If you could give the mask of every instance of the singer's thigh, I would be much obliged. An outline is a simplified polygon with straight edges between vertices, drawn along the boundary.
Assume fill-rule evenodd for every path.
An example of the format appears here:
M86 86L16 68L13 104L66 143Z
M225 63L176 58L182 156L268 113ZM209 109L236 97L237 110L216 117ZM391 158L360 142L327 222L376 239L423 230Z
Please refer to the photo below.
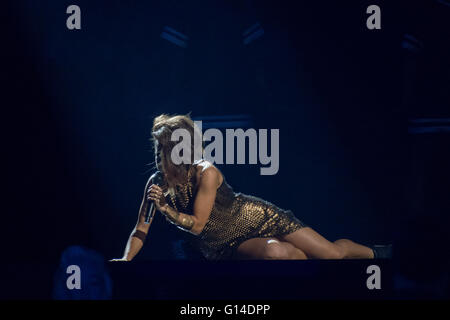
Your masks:
M247 240L240 245L237 250L236 259L306 259L306 255L299 249L287 242L281 241L275 238L253 238L248 240Z

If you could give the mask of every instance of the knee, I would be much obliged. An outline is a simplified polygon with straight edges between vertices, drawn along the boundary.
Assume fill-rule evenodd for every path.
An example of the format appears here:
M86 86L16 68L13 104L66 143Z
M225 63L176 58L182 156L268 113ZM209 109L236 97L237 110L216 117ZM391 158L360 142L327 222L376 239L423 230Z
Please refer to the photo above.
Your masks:
M335 249L330 250L327 255L326 259L344 259L346 255L345 254L343 250L339 248L335 248Z
M334 242L334 245L327 250L325 254L325 259L343 259L345 258L347 254L345 248Z
M264 259L272 259L276 260L287 259L289 258L289 251L284 245L279 242L271 241L273 242L267 242L264 248Z
M331 259L342 259L346 258L347 254L347 248L348 246L351 242L351 240L345 239L340 239L335 241L334 240L334 245L330 252Z

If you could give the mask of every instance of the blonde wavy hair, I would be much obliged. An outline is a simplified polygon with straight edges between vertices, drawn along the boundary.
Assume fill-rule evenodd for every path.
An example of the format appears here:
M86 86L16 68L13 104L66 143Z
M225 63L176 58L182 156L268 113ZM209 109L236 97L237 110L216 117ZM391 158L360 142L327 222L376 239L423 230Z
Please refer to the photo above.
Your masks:
M161 169L165 177L168 187L173 187L186 183L188 178L188 173L192 166L195 160L194 139L195 135L201 141L201 133L195 125L189 114L185 115L174 115L162 114L154 118L152 130L152 140L153 142L157 141L159 145L159 150L156 149L156 143L154 143L154 151L156 156L158 152L160 152L161 164ZM189 164L181 164L177 165L172 162L171 157L172 150L178 143L178 141L171 141L172 133L177 129L185 129L189 132L191 139L191 160Z

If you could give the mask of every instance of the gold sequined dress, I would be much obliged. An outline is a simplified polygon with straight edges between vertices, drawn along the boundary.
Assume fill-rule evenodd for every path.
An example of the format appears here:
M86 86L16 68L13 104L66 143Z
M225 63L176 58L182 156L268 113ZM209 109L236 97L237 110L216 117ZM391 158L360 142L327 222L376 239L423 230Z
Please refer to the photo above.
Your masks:
M222 185L217 189L215 202L209 218L202 232L197 236L193 237L193 243L200 251L205 258L209 260L214 260L233 259L240 244L249 239L256 238L275 237L288 234L307 226L301 221L289 210L285 210L278 207L271 203L260 198L240 193L235 193L230 185L226 182L224 177ZM183 213L192 214L195 195L180 188L174 196L165 198L167 201Z

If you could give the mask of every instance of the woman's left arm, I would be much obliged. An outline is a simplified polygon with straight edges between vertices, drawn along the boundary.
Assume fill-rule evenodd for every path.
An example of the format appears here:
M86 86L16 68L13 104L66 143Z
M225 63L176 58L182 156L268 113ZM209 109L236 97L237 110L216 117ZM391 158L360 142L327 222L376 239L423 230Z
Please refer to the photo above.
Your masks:
M162 212L167 218L171 222L177 225L177 227L196 235L200 234L207 222L213 208L217 191L220 181L220 174L216 168L211 166L202 170L200 177L199 185L193 208L193 215L185 214L178 211L166 204L159 206L158 210ZM154 200L155 196L149 198Z

